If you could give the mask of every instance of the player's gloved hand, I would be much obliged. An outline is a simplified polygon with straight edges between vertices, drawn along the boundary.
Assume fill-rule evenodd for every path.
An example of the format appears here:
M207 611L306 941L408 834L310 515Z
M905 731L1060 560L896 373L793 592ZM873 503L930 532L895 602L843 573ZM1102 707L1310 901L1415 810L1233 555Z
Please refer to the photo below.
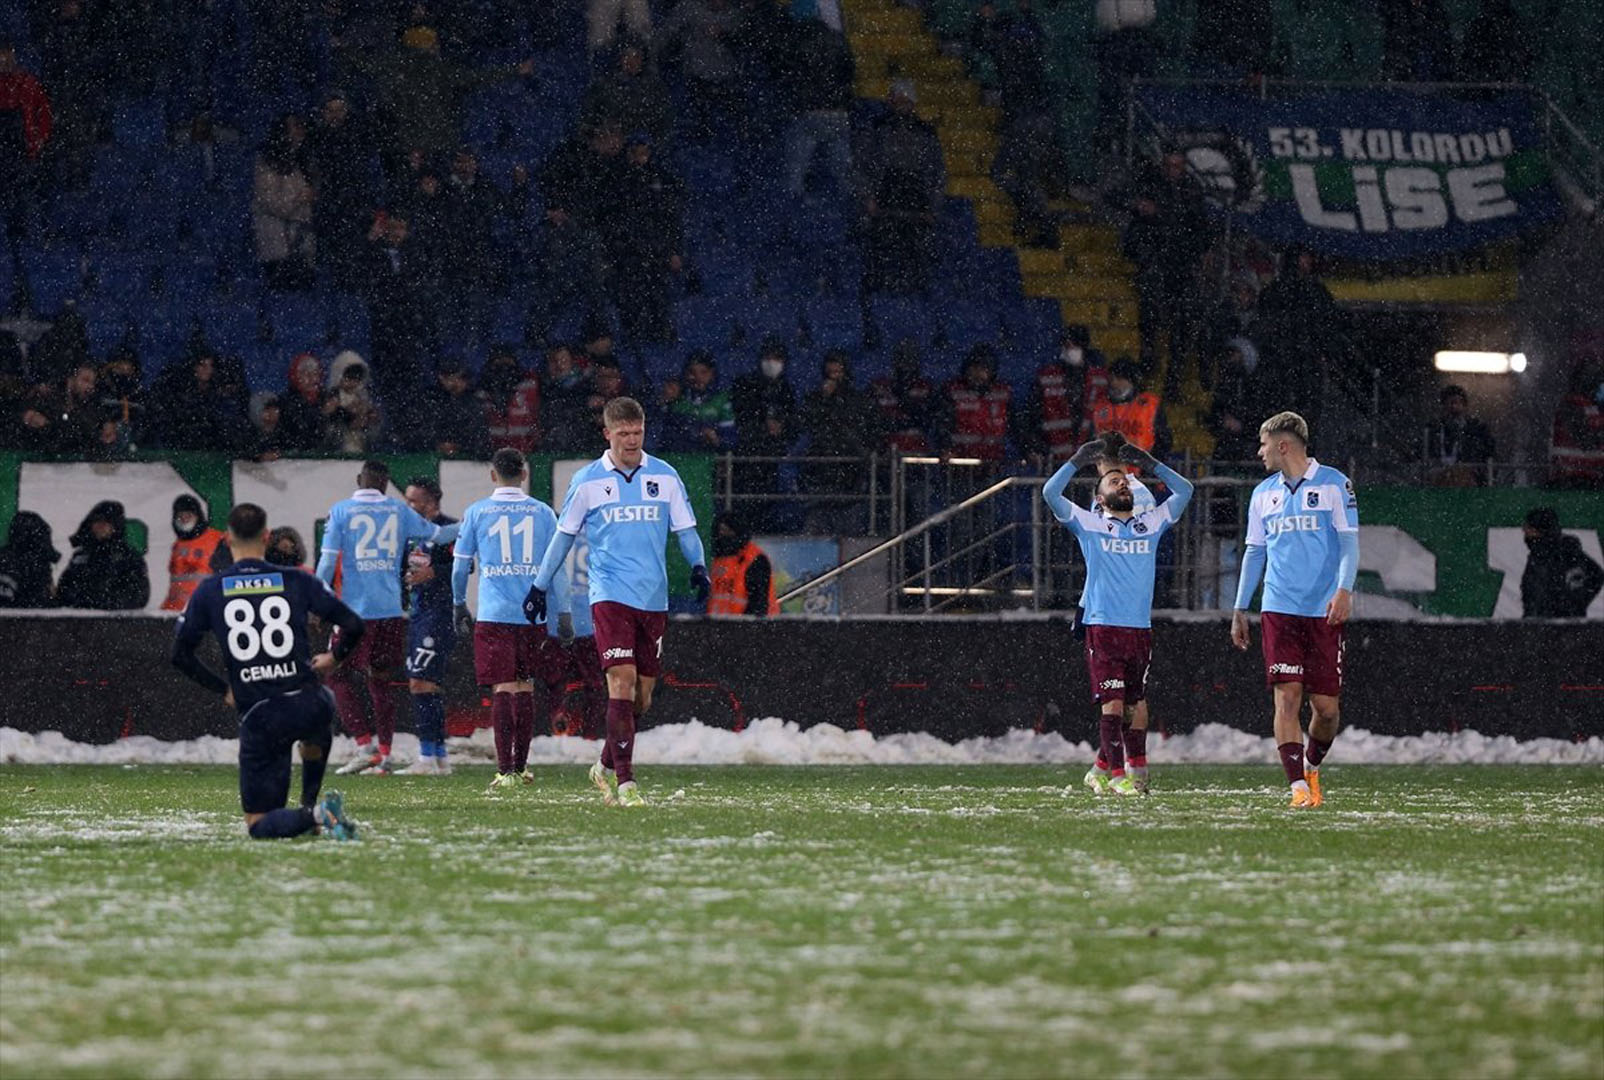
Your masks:
M465 602L454 605L453 623L457 633L463 637L471 634L474 624L474 619Z
M1159 462L1152 454L1135 444L1127 442L1118 449L1118 460L1125 464L1135 466L1145 472L1150 472L1156 468Z
M532 585L527 593L523 603L523 609L527 620L531 623L541 623L545 621L547 614L547 599L546 592Z
M696 593L698 601L705 604L711 595L711 583L706 567L699 565L692 568L691 579L691 584Z
M575 637L571 613L564 612L558 615L557 625L559 641L564 645L571 644Z
M1079 447L1069 461L1077 470L1089 467L1105 455L1104 442L1101 438L1090 440Z

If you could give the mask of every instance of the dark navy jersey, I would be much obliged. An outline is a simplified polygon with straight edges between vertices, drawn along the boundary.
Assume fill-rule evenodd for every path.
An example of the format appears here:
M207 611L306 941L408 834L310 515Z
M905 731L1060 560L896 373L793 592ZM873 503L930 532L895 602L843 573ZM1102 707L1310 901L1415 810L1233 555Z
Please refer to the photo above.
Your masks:
M406 564L407 568L422 565L433 566L435 578L426 584L410 588L409 609L413 620L422 619L436 626L443 622L449 624L453 615L451 576L453 565L453 545L421 540L409 540ZM457 519L437 513L431 520L433 524L444 526L455 523Z
M231 688L241 714L263 700L315 686L319 680L310 665L311 649L306 625L310 613L346 631L361 635L362 620L319 579L301 570L279 566L255 559L242 560L204 580L196 589L178 623L172 662L193 679L219 693ZM209 632L218 641L227 669L227 685L195 658L195 649Z

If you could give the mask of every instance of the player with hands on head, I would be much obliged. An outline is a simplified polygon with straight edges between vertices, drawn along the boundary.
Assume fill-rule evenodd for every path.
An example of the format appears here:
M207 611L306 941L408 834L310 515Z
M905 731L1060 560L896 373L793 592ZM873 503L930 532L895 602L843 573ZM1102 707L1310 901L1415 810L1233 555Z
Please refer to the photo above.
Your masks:
M1139 728L1137 710L1144 700L1152 649L1151 615L1159 538L1173 526L1190 501L1194 486L1178 473L1129 443L1112 447L1104 437L1086 443L1044 484L1043 497L1055 516L1077 539L1087 566L1087 581L1082 601L1086 630L1085 647L1093 700L1099 708L1099 754L1082 782L1096 794L1139 795L1148 791L1145 715ZM1117 457L1155 472L1173 492L1168 500L1138 514L1127 473L1109 459ZM1077 470L1093 465L1113 465L1099 474L1095 498L1097 512L1080 508L1064 495Z

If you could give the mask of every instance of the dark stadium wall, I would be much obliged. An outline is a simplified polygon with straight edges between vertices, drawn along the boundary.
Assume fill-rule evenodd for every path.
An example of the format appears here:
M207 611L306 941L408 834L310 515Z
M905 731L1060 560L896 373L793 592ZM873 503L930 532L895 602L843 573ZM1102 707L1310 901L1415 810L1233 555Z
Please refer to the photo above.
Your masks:
M825 722L874 732L927 731L950 740L1033 727L1087 740L1095 736L1082 649L1064 622L946 619L926 621L676 620L666 642L667 675L650 723L697 720L728 728L773 715L807 726ZM1471 729L1490 735L1573 738L1604 735L1604 623L1454 622L1359 622L1349 628L1344 722L1387 735ZM34 659L8 664L6 693L0 699L0 724L26 731L57 730L78 741L107 742L129 733L173 739L235 734L232 713L167 666L173 623L160 618L0 617L0 656ZM1224 620L1157 622L1150 689L1154 727L1178 733L1212 721L1259 733L1268 731L1268 703L1257 646L1243 654L1230 647ZM471 657L461 647L447 688L455 717L471 719L481 698L471 681Z

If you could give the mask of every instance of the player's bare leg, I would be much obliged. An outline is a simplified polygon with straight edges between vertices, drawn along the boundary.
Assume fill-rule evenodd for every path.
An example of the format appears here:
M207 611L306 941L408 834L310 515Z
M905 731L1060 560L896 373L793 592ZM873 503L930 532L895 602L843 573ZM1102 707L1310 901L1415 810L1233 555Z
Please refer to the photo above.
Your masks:
M1274 735L1285 773L1292 792L1292 806L1296 808L1312 807L1316 804L1305 776L1303 734L1300 717L1304 694L1303 682L1281 682L1273 684L1274 715Z
M1127 707L1124 711L1124 727L1123 736L1127 774L1138 792L1145 795L1149 789L1146 744L1149 721L1147 703L1143 700Z
M1309 698L1311 710L1304 771L1315 807L1322 804L1323 798L1320 781L1319 768L1328 753L1340 727L1340 700L1337 696L1310 693Z
M649 701L652 680L641 679L634 664L611 666L606 672L608 699L606 726L606 742L600 764L604 773L610 770L616 779L618 804L628 806L645 805L634 782L632 763L635 738L636 708L643 692Z

